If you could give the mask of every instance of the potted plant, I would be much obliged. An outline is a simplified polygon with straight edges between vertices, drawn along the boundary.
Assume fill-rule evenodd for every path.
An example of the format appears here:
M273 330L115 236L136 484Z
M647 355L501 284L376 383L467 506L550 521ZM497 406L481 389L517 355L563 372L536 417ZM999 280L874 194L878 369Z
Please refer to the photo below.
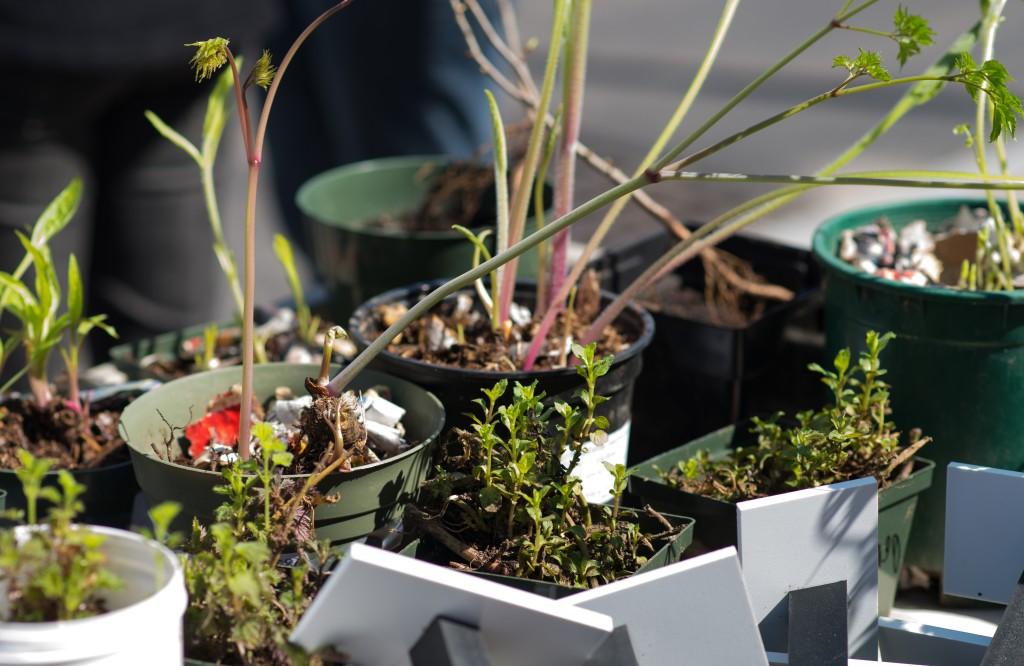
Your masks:
M286 443L277 438L268 423L255 426L256 437L265 444L266 455L259 461L237 462L222 469L220 491L223 500L209 525L194 520L188 538L182 539L180 534L169 535L172 542L182 550L181 560L189 599L185 614L185 655L189 664L323 664L322 659L289 642L289 636L325 581L336 560L327 541L318 541L314 533L312 511L317 505L333 500L317 492L315 483L284 474L292 459Z
M871 476L879 483L879 608L884 615L891 609L919 495L931 486L935 464L916 456L917 451L931 440L915 428L904 438L891 420L890 387L882 378L887 372L880 363L880 354L895 336L871 331L866 335L865 350L855 362L846 348L835 356L833 371L812 363L810 367L832 394L832 403L788 417L780 413L768 419L754 417L750 422L727 427L640 463L631 481L631 491L661 510L690 514L699 521L697 538L707 549L736 544L735 502Z
M701 87L732 19L736 3L727 3L702 68L647 156L632 177L609 168L608 174L620 184L572 210L572 187L582 100L589 8L587 1L555 3L548 57L542 83L537 87L512 57L510 61L521 83L516 86L500 75L493 77L508 94L527 103L535 120L515 191L497 188L498 254L491 259L478 247L484 260L471 271L429 293L421 284L357 310L349 325L358 344L393 374L425 382L426 371L418 362L431 360L431 346L440 346L449 358L444 369L433 369L430 387L467 397L475 391L458 389L474 380L465 370L489 369L473 363L493 348L499 352L490 367L504 371L534 372L548 364L559 366L570 343L599 341L603 352L621 352L623 362L636 358L636 347L649 341L648 332L632 333L629 319L634 300L674 269L696 256L721 268L725 259L706 256L712 246L810 188L825 185L947 186L995 189L1020 187L1018 182L954 173L885 171L833 175L913 107L930 99L943 83L1005 87L1005 80L993 79L994 65L980 65L948 57L919 76L892 77L876 52L862 51L855 57L838 56L832 64L843 73L834 87L686 156L682 155L733 108L801 52L835 30L853 29L896 41L901 65L933 37L926 21L899 8L889 32L850 24L853 19L875 2L844 6L823 28L747 86L703 124L671 148L665 148ZM602 305L591 283L580 281L588 259L614 221L623 201L649 185L669 181L787 183L790 187L759 196L713 219L669 249L608 303ZM700 173L683 170L747 137L813 107L839 98L902 85L915 86L882 122L817 176ZM555 168L554 222L538 218L540 230L524 239L524 223L531 196L549 166ZM607 206L611 207L571 272L565 270L565 232L572 223ZM517 285L515 256L551 240L536 283ZM503 184L507 163L501 118L493 101L495 181ZM561 111L552 114L554 81L563 52ZM473 0L455 2L457 20L465 21L467 8L482 23ZM469 408L466 402L445 401L452 423ZM473 280L487 280L476 284L477 304L463 305ZM624 410L618 414L621 437L625 441L629 416ZM507 36L496 51L514 54L518 49ZM478 328L470 332L458 318L468 311ZM469 43L485 72L495 69ZM353 376L364 363L359 359L343 376ZM958 53L965 47L963 38L952 47ZM527 310L512 307L513 303L535 306ZM493 40L501 40L494 30L486 31ZM616 350L615 340L626 342Z
M198 147L151 111L146 111L146 118L161 135L192 158L199 170L213 242L213 250L229 287L235 306L234 321L200 325L115 347L109 353L116 366L133 378L144 376L166 381L196 372L239 363L242 355L240 322L243 314L244 304L235 257L224 241L222 221L215 187L214 170L221 139L228 115L228 99L234 84L229 70L219 76L209 96L204 120L202 140ZM258 362L318 362L325 335L333 324L321 318L307 298L298 274L290 242L283 234L275 234L274 252L284 272L292 296L292 305L262 309L258 314L260 325L255 332L255 357ZM335 351L347 358L355 351L350 342L339 338Z
M1024 422L1017 415L1019 365L1024 349L1016 333L1024 313L1024 301L1018 288L1023 217L1014 191L1000 203L992 193L982 199L929 199L861 208L826 220L815 233L812 248L826 275L825 307L827 351L858 344L869 327L897 332L889 365L891 381L902 389L892 403L901 417L920 425L936 438L928 453L940 467L958 460L1014 470L1024 465L1024 449L1016 444L1024 430ZM1005 136L1013 133L1020 101L999 84L1009 76L993 58L996 32L1005 2L986 3L978 32L979 59L989 63L990 79L968 83L975 100L973 123L954 128L965 137L982 176L994 178L1007 175ZM923 497L909 559L929 572L941 572L943 559L942 527L945 513L945 477L939 474L933 489ZM893 245L880 253L865 253L872 238L891 238ZM965 54L958 66L970 68L974 60Z
M614 479L609 490L610 505L592 505L586 499L582 482L594 473L581 465L584 447L605 437L608 419L597 415L597 407L606 399L597 393L598 380L611 368L612 357L595 358L596 344L572 349L580 364L577 369L585 387L580 393L581 409L559 400L549 407L537 383L511 385L504 379L483 392L471 428L453 430L440 453L436 475L423 484L418 501L406 507L405 526L420 538L402 552L467 571L492 576L506 583L552 597L557 597L679 560L690 540L693 520L660 514L649 506L643 511L630 510L621 505L628 475L624 464L603 463ZM512 401L500 405L510 388Z
M0 368L20 349L24 352L25 365L13 372L0 390L0 488L8 492L8 508L25 509L25 500L17 474L21 464L18 451L24 449L36 456L53 458L55 468L69 471L74 479L85 486L86 521L117 526L126 526L136 488L125 443L117 430L121 411L140 390L124 387L93 400L93 394L79 389L79 353L88 335L97 329L116 338L116 334L103 315L86 315L84 309L84 288L75 255L69 256L66 287L60 284L48 246L49 240L72 220L81 195L81 181L75 179L45 208L29 235L14 232L27 254L12 273L0 272L0 311L11 314L17 326L8 338L0 340ZM55 392L49 373L49 362L58 350L66 371L66 391ZM29 394L10 392L11 387L23 376L27 378ZM56 486L60 477L56 470L45 477L46 486ZM24 276L31 267L35 279L29 283Z
M85 490L66 469L58 471L58 486L43 484L54 461L36 458L21 449L18 475L27 498L26 509L28 524L0 530L0 642L6 663L82 664L87 663L139 663L180 664L182 656L181 618L187 604L182 570L174 554L156 541L118 529L75 524ZM37 502L43 498L52 503L46 521L36 525Z
M457 160L441 155L380 158L337 167L311 178L296 192L296 204L308 222L315 266L329 293L331 313L345 317L370 297L418 281L430 281L458 274L470 263L473 249L452 225L459 225L478 233L494 228L494 170L473 160ZM537 259L535 251L524 259L535 267Z

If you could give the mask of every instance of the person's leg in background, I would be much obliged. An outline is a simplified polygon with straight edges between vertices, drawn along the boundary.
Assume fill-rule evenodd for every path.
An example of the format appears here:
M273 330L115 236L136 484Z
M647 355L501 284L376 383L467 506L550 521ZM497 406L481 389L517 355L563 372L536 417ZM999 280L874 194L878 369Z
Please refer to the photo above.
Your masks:
M483 90L490 83L467 54L467 49L448 0L378 0L354 3L322 26L307 42L291 66L274 109L270 135L276 185L287 224L296 238L305 239L300 214L294 204L294 194L304 181L328 168L361 160L395 155L440 154L467 157L490 140L489 116ZM278 33L276 53L282 54L296 34L324 8L318 0L289 0L281 3L287 17ZM495 0L481 0L482 7L497 22Z
M176 329L222 317L216 295L223 285L211 246L212 238L197 165L189 156L156 133L142 113L148 108L195 143L200 145L209 84L198 85L185 66L171 70L140 73L112 103L99 124L98 169L100 188L93 250L95 261L91 289L95 311L107 313L125 340Z

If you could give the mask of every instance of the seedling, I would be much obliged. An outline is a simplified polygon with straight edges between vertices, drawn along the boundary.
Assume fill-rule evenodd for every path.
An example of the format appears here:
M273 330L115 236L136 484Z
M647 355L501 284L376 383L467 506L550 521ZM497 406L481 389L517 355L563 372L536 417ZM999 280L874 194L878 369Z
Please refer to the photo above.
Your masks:
M73 525L74 518L83 509L79 498L85 489L65 470L58 471L57 487L42 485L42 478L50 469L52 461L35 458L23 450L18 450L23 467L17 472L28 502L28 525L35 525L37 499L44 499L52 503L46 523L19 536L11 529L0 530L0 577L6 597L6 612L3 620L7 622L51 622L84 618L105 612L104 593L121 588L121 580L108 570L106 557L100 549L105 539L86 528Z
M291 464L285 444L276 438L268 424L257 424L253 430L264 453L259 461L240 462L223 470L224 485L216 488L226 499L216 512L217 522L207 528L194 523L191 535L183 545L182 563L190 601L185 614L186 654L191 658L219 663L318 664L322 662L288 642L289 635L319 589L334 561L327 544L316 541L312 527L312 511L318 503L331 500L317 495L309 483L297 489L295 481L283 477L284 468ZM288 556L289 566L277 566Z
M585 445L597 438L608 422L603 416L594 416L594 409L605 399L595 393L596 380L607 372L611 358L595 358L595 345L572 350L580 363L578 372L587 385L579 394L583 409L559 401L550 409L534 385L513 384L511 403L498 406L509 385L502 379L477 402L480 409L470 430L456 430L447 443L435 477L424 483L421 504L407 508L407 518L420 530L462 560L453 566L586 588L631 574L646 562L658 542L675 534L675 527L655 535L642 532L633 513L624 514L619 509L628 474L623 466L611 467L613 506L590 506L583 497L580 480L571 474Z
M78 362L80 350L86 336L97 327L112 337L117 337L116 331L106 321L106 315L84 316L84 291L77 261L73 254L69 258L66 312L60 314L62 292L45 239L67 224L77 207L81 189L79 181L73 181L50 205L37 223L31 237L15 232L26 253L26 260L34 269L34 285L31 289L18 275L0 272L0 285L3 289L3 304L21 325L12 338L24 348L27 361L24 372L16 373L0 391L4 392L23 374L27 373L29 385L37 405L42 409L50 405L53 395L47 372L47 365L52 351L60 345L67 334L66 346L60 350L68 372L69 402L75 409L82 410L78 379ZM12 340L8 340L4 348L10 347Z
M753 418L751 432L757 439L757 445L737 448L724 458L713 458L705 451L661 475L667 482L684 490L726 501L739 501L874 475L882 489L907 476L912 469L914 454L931 440L915 429L910 432L905 445L900 444L901 436L891 419L890 386L881 379L886 373L879 360L882 352L895 335L869 331L866 336L866 348L854 364L849 348L836 354L831 371L813 363L808 366L832 393L833 403L816 410L797 413L792 424L787 423L784 414L779 413L769 419Z
M273 246L275 253L283 269L296 306L297 330L299 338L308 345L316 346L316 337L319 332L321 321L319 317L312 315L310 308L306 302L302 285L298 275L291 244L285 236L279 233L274 236Z

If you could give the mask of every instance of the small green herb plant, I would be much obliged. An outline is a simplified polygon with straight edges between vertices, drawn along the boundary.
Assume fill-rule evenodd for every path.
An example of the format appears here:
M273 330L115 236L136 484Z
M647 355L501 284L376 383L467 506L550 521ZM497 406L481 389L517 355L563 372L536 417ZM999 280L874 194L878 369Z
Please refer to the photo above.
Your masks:
M68 380L68 403L80 412L83 408L78 379L80 350L88 334L97 328L116 338L116 331L106 321L106 315L84 315L84 289L77 261L73 254L69 257L66 303L62 301L62 292L47 242L69 223L77 208L81 194L81 182L75 178L49 205L35 223L31 235L15 232L26 253L25 258L13 273L0 272L0 312L9 312L17 321L20 327L6 340L0 341L0 362L5 361L15 346L20 345L24 350L27 364L0 388L0 393L5 392L27 372L28 382L37 405L42 408L50 406L54 398L48 374L48 362L54 349L59 349L67 370ZM31 288L22 278L30 265L34 270L34 282Z
M642 529L635 513L619 510L628 475L624 466L611 466L613 505L588 505L583 495L580 480L572 474L585 444L605 430L608 421L594 412L605 399L595 393L596 380L608 371L612 357L596 358L594 344L585 347L575 346L572 352L579 361L578 372L587 385L579 392L580 407L561 401L549 407L535 385L514 384L511 403L498 405L510 385L503 379L476 401L481 413L474 416L471 430L455 430L444 448L435 476L423 484L420 504L407 507L406 518L415 529L459 558L453 567L540 580L576 587L591 587L636 573L662 542L679 532L667 520L650 510L659 531L653 534Z
M100 548L106 538L84 527L75 526L72 521L83 508L79 498L85 489L65 469L58 472L56 487L42 484L44 477L52 468L52 461L44 458L37 459L24 450L18 450L21 466L16 472L25 494L28 526L36 526L38 500L46 500L52 504L45 522L20 534L10 528L0 530L0 581L4 586L7 604L6 622L52 622L90 617L105 612L104 593L121 588L122 582L108 569L106 558ZM5 516L19 520L23 517L20 512L9 511Z
M333 560L327 544L314 539L312 511L316 503L333 499L319 497L313 489L322 475L313 475L300 487L281 477L292 456L267 423L257 423L253 429L262 451L259 457L223 469L224 484L215 490L224 496L224 503L215 511L216 522L207 528L194 521L191 534L182 545L182 561L190 600L185 616L186 654L191 658L220 663L271 664L318 664L322 661L288 642L289 635L319 589Z
M741 501L874 475L882 489L912 472L914 454L931 440L915 429L910 431L905 444L901 443L901 434L891 420L890 388L883 378L887 371L881 366L880 356L895 334L869 331L866 336L866 348L854 363L849 348L836 354L831 371L812 363L808 369L818 374L833 396L832 404L796 414L794 423L786 423L781 412L769 419L752 418L751 432L756 438L756 445L739 447L723 457L713 457L704 450L661 475L664 480L679 489L725 501Z

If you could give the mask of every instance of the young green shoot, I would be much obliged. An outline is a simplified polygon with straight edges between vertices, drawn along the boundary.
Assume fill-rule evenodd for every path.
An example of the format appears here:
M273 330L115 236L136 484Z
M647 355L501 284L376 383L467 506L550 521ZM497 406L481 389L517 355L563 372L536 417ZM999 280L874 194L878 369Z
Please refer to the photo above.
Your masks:
M319 317L313 315L310 308L305 299L303 287L298 273L291 244L283 234L278 233L274 235L273 248L276 256L284 271L296 307L297 329L299 339L311 346L316 345L316 337L319 332L321 321Z
M227 101L234 82L230 71L224 71L217 80L209 96L203 124L201 149L170 126L151 110L145 110L145 116L157 132L188 155L198 165L206 209L213 238L213 250L228 284L236 309L235 317L241 321L243 309L243 297L234 255L225 242L220 211L215 188L214 168L220 143L228 116ZM242 58L236 61L241 64Z
M59 349L66 367L69 387L68 400L72 406L81 410L84 406L81 400L78 374L80 351L86 337L94 329L99 329L115 340L118 336L116 330L106 322L106 315L102 314L89 316L84 316L84 291L79 267L75 255L70 254L67 275L68 286L67 303L67 314L68 320L67 331L68 343Z

